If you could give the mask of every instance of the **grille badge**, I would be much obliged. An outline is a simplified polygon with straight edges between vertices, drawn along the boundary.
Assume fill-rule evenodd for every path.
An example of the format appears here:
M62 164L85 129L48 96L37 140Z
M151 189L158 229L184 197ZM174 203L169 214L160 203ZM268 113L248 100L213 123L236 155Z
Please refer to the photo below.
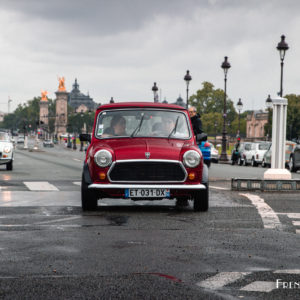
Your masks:
M150 152L145 152L145 156L147 160L148 159L150 158Z

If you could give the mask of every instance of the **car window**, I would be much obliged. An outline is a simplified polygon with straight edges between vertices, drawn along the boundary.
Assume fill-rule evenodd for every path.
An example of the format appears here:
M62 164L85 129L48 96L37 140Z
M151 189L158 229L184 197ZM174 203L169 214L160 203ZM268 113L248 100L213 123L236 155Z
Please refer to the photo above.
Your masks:
M188 121L186 116L183 112L162 110L146 109L127 109L125 110L108 110L101 112L98 116L95 132L95 136L98 138L134 137L166 137L184 139L190 138L190 130Z
M245 150L251 150L251 144L245 144Z
M259 150L268 150L270 146L270 144L268 143L260 143L258 147Z
M0 141L7 141L5 142L10 141L9 135L5 132L0 132Z

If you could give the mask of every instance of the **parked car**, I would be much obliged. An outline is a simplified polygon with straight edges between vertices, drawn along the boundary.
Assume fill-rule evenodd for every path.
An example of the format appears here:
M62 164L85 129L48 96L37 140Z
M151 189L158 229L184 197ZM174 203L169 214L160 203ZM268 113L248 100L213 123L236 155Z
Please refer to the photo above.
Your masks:
M95 121L92 136L88 134L80 134L80 140L90 142L86 155L83 169L81 191L82 210L96 210L98 198L118 198L131 199L135 201L161 199L193 200L194 211L207 211L209 204L209 197L208 168L203 162L203 156L197 144L206 139L207 134L198 134L195 138L190 119L186 109L180 106L168 104L139 102L115 103L99 106L95 114Z
M296 171L300 170L300 144L295 144L290 154L288 165L289 170L292 172L298 172Z
M43 146L46 147L54 147L54 144L52 140L48 139L47 139L43 141Z
M202 141L199 145L199 147L202 153L204 162L208 167L210 167L211 161L211 145L210 143L206 141Z
M285 154L285 167L289 168L290 156L294 149L297 144L294 142L290 141L286 141ZM271 167L272 149L271 144L269 149L264 155L262 163L262 167Z
M10 170L9 171L13 170L13 159L14 147L13 143L12 143L9 135L5 132L0 132L0 164L6 164L6 170Z
M211 153L211 161L215 163L218 163L219 159L219 153L217 149L216 149L212 143L210 143Z
M252 149L252 143L250 142L242 142L240 145L239 150L239 154L237 156L237 164L240 165L244 165L244 166L248 165L248 163L246 157L249 156L250 158L250 153L248 156L248 154Z
M251 149L246 151L243 153L244 165L246 165L250 163L253 167L257 166L262 163L263 157L265 153L269 148L271 144L270 142L253 142L255 143L251 143Z
M24 137L22 136L18 136L17 140L17 144L24 144Z

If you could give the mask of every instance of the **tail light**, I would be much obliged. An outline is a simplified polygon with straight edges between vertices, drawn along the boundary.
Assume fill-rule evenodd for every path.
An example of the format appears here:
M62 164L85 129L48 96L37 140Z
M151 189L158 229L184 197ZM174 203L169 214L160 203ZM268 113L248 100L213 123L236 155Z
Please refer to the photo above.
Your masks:
M259 157L258 153L257 155L256 153L256 159L260 158Z

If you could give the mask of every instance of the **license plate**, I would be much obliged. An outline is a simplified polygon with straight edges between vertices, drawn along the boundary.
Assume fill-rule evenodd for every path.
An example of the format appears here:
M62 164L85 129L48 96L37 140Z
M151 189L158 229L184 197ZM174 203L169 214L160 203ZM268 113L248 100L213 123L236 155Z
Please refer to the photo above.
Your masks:
M128 198L169 198L170 196L170 191L169 189L157 188L140 188L138 189L125 189L125 197Z

